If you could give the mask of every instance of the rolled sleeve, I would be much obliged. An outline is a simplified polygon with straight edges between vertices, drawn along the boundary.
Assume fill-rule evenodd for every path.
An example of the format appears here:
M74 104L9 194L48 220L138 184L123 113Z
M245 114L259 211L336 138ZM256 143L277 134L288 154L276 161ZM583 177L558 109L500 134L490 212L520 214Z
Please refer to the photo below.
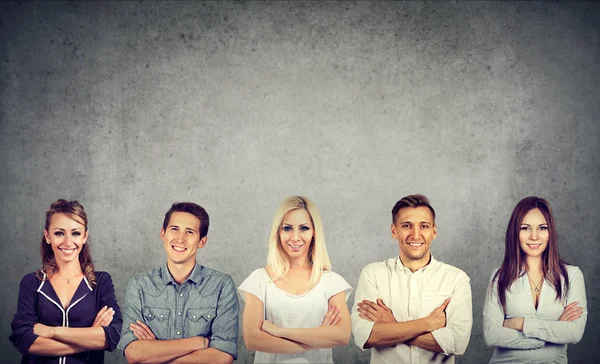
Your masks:
M377 287L372 277L369 273L368 266L361 271L355 294L355 299L352 308L351 318L352 324L352 332L355 340L355 344L362 350L368 350L364 348L364 346L369 338L373 329L375 323L368 320L363 319L359 317L358 309L358 303L365 299L375 301L379 296Z
M138 339L129 328L130 324L142 319L142 311L141 307L142 303L139 292L139 285L136 277L133 277L129 282L126 290L125 301L122 314L122 328L120 334L120 339L117 347L124 352L126 348L129 344Z
M503 309L499 301L497 290L497 281L493 280L496 271L494 271L490 279L483 310L483 334L485 343L489 346L516 349L536 349L544 346L545 342L535 338L529 338L519 331L503 327L505 317Z
M577 305L583 308L583 313L579 319L572 321L560 321L546 320L534 318L524 318L523 334L528 337L538 339L557 344L573 344L579 342L583 335L587 319L587 301L583 276L582 272L576 266L569 273L570 286L567 294L565 306L573 302L578 302Z
M21 354L27 354L31 346L38 336L33 333L33 326L38 322L37 309L37 284L40 282L34 274L28 274L20 281L17 307L17 311L14 316L11 325L12 332L9 339Z
M238 319L239 313L239 305L237 296L235 286L231 277L227 276L220 293L216 311L217 311L216 317L213 321L209 347L216 349L229 354L235 359L237 359L238 350L237 346L239 327Z
M447 322L446 327L431 332L439 346L443 349L445 355L461 355L465 352L469 342L473 319L472 318L472 295L471 291L470 280L463 271L457 277L451 299L446 309L446 314Z
M116 299L113 282L110 274L104 272L98 281L98 288L100 291L101 300L100 307L106 306L113 309L114 311L113 319L109 326L103 327L105 334L108 351L114 351L119 342L123 321L121 311Z

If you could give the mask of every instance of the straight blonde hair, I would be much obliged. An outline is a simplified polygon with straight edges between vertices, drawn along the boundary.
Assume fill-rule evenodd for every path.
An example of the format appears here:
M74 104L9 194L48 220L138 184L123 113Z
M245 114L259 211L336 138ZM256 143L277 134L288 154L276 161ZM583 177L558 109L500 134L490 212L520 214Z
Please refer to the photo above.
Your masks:
M314 236L311 243L308 254L309 261L312 265L311 276L307 286L308 290L312 288L319 282L323 272L331 270L331 263L327 252L322 223L319 211L315 204L308 198L301 196L292 196L285 199L280 205L277 210L272 224L269 242L269 247L267 261L267 266L270 267L276 276L274 280L284 277L289 272L289 261L286 253L281 245L279 234L283 221L287 213L293 210L302 209L307 211L310 216L314 229Z

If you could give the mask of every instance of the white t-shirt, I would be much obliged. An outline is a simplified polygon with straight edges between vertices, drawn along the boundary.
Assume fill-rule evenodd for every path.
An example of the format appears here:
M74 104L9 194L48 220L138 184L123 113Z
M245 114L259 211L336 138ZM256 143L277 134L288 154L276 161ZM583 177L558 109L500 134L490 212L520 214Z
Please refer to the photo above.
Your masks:
M333 272L327 271L323 273L318 284L309 291L300 295L292 295L278 288L271 279L265 269L261 268L254 271L238 288L243 298L245 292L252 294L263 302L264 311L264 319L270 321L279 327L294 328L311 328L320 326L328 308L328 299L344 290L347 299L352 289L345 279ZM331 347L326 349L316 349L294 354L280 354L256 352L254 363L333 363Z

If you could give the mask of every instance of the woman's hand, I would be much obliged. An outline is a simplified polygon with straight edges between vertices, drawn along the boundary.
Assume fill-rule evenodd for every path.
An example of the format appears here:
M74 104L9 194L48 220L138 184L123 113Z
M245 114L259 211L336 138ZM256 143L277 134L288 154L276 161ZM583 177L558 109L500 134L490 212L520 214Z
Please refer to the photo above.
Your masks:
M105 305L97 314L93 323L91 327L106 327L112 322L114 314L114 310L113 308L109 308Z
M573 321L579 318L583 313L583 308L579 306L578 307L578 302L572 302L566 306L563 312L559 318L558 317L558 321Z
M271 322L267 320L264 320L261 329L265 332L273 336L280 337L279 332L280 327Z
M503 325L504 327L512 329L519 331L523 331L524 319L525 318L519 317L513 317L515 318L506 319L504 320Z
M340 311L339 310L335 305L329 305L328 310L323 318L321 326L333 326L337 325L340 321L341 319L339 316Z
M33 333L39 336L46 338L52 339L54 336L55 332L54 327L48 326L40 323L36 323L33 327Z

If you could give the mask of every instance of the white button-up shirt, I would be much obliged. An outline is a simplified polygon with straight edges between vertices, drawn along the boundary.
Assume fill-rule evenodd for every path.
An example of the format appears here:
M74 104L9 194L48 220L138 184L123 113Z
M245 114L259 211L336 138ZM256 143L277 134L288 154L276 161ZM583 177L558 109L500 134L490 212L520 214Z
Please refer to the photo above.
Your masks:
M526 364L549 363L567 364L566 345L578 342L583 335L587 317L587 303L583 276L578 267L566 265L570 286L562 300L556 300L556 291L545 279L542 285L537 311L535 308L527 275L523 272L506 293L506 312L499 302L497 291L497 281L489 285L483 312L483 320L484 338L487 345L497 347L489 363L517 362ZM579 319L570 322L557 321L566 306L572 302L578 302L578 306L583 307L583 313ZM504 318L524 317L523 332L503 327Z
M451 298L446 310L446 327L431 332L438 344L444 350L443 354L400 343L388 348L371 348L371 364L404 363L416 364L433 363L455 363L454 354L463 355L469 342L472 325L472 301L470 279L462 270L436 260L432 257L428 265L414 272L404 266L398 257L367 265L361 273L356 291L354 305L352 309L352 329L356 345L363 349L370 335L375 323L358 317L357 304L363 300L375 301L378 297L391 309L397 322L403 322L422 318L427 316L447 298Z

